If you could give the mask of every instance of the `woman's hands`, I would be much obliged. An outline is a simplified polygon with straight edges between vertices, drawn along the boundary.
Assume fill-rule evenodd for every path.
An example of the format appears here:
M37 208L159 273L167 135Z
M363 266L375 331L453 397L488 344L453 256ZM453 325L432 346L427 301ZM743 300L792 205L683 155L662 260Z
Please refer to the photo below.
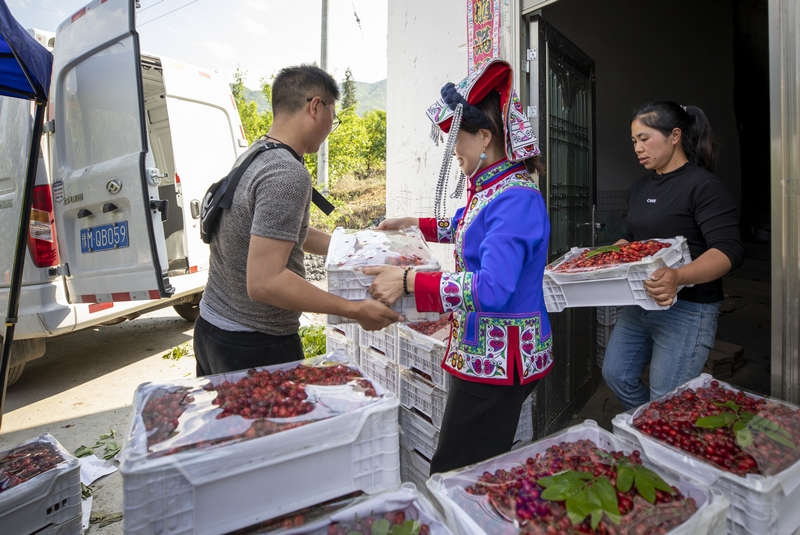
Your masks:
M399 218L391 218L383 220L378 226L376 230L396 230L413 226L419 226L419 218L411 217L403 217Z
M661 268L655 271L644 283L647 293L661 306L671 305L680 286L710 282L721 277L730 271L732 264L728 257L718 249L711 248L690 263L678 268Z
M376 275L376 277L370 286L368 292L372 298L381 302L387 306L391 306L396 302L404 295L403 286L403 279L405 268L394 266L381 266L377 267L365 267L362 271L367 275ZM407 285L409 292L413 292L413 286L415 273L411 270L407 277Z
M651 274L650 278L644 281L644 286L647 293L659 306L668 306L672 304L680 285L680 277L677 269L664 267L657 270Z

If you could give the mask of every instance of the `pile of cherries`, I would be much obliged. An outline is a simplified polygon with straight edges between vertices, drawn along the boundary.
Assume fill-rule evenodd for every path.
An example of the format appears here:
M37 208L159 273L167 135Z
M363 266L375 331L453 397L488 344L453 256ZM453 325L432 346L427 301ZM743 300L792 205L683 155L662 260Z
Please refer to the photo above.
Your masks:
M217 415L217 419L237 415L247 418L290 418L309 413L314 409L314 404L308 401L304 385L318 385L322 386L343 385L355 380L365 391L366 396L375 397L376 393L371 383L362 376L358 370L339 364L329 367L319 367L299 366L285 371L251 370L235 383L225 381L217 385L205 385L206 390L217 392L217 396L212 402L223 410Z
M767 475L775 474L794 464L800 457L797 450L772 439L757 428L751 431L752 443L743 448L738 444L735 420L728 424L711 429L695 425L702 418L729 413L750 413L774 423L790 436L796 445L800 445L800 410L768 400L754 398L741 391L737 392L723 387L716 381L711 381L707 388L688 389L668 399L653 402L634 420L633 425L645 434L696 456L736 475L743 476L749 473ZM739 411L733 411L727 402L733 402Z
M368 397L378 397L374 387L358 370L339 364L329 366L300 366L287 370L268 371L251 369L236 382L224 381L216 385L209 383L202 387L207 391L218 393L211 403L219 407L216 419L238 416L254 421L245 432L220 432L209 428L207 433L208 439L191 444L186 444L158 453L164 455L265 436L311 423L311 420L297 421L280 421L307 414L314 410L316 404L309 401L305 389L306 385L333 386L351 383ZM152 446L176 435L180 416L195 399L185 387L147 399L142 415L148 435L148 447L153 451Z
M0 493L8 490L54 468L64 460L51 443L47 442L32 442L10 450L0 459Z
M156 396L151 396L147 401L142 411L142 417L147 435L148 447L165 440L173 435L178 425L180 417L194 398L189 393L187 388L181 388Z
M449 314L441 316L437 321L428 321L412 323L408 323L408 327L419 333L430 336L442 330L447 329L449 330L451 323L451 318Z
M657 489L655 504L648 503L639 493L635 483L626 493L616 489L617 465L623 463L634 467L641 464L639 451L634 451L629 455L619 452L608 452L599 448L590 440L578 440L553 446L509 470L500 469L492 473L484 472L474 484L464 488L466 494L455 493L454 499L489 535L510 535L518 533L536 535L603 534L659 535L664 534L686 521L698 509L693 498L685 498L674 486L671 494ZM590 473L595 477L606 477L616 491L621 519L618 526L605 515L593 531L588 517L577 525L572 524L564 501L552 501L541 497L544 488L536 483L541 478L556 475L567 470ZM482 497L477 503L474 496Z
M616 246L607 246L585 251L579 256L556 266L552 271L564 273L590 271L638 261L655 254L662 249L670 247L669 243L652 240L637 242L632 242Z

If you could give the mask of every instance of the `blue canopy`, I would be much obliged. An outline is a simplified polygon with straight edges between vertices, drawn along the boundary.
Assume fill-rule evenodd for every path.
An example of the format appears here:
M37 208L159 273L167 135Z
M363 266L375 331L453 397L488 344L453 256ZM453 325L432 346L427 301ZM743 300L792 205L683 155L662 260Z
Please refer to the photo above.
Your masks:
M52 70L53 58L52 54L35 40L16 20L10 12L4 0L0 0L0 96L6 96L36 100L46 100L48 95Z

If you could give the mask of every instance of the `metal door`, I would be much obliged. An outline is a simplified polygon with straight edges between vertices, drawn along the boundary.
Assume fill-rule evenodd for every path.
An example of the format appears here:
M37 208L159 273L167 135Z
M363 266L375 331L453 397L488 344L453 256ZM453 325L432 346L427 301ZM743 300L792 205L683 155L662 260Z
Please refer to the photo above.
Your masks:
M595 65L593 60L539 16L535 15L529 18L527 61L528 72L526 93L534 130L539 140L546 174L538 180L546 199L551 223L550 262L576 246L593 246L595 241L594 208L596 201L595 127ZM576 308L549 315L553 331L554 369L537 388L534 421L536 436L542 436L565 426L596 390L601 370L594 364L596 353L596 308Z
M60 254L66 265L66 279L70 303L85 303L158 299L169 296L174 292L166 275L166 248L161 221L167 214L166 206L161 203L155 182L148 180L148 175L158 175L158 170L146 166L147 151L143 104L139 43L135 28L135 2L131 0L94 0L60 25L57 32L50 104L55 110L55 143L53 171L53 193Z

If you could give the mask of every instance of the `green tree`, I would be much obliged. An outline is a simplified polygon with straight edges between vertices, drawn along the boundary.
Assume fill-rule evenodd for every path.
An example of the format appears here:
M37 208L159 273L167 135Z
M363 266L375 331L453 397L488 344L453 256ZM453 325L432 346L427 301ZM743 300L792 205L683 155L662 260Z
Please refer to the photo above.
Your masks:
M385 166L386 158L386 112L383 110L375 110L368 112L362 119L368 141L365 155L367 170L371 170Z
M272 123L272 111L268 110L262 113L258 112L256 101L246 101L245 94L244 78L246 72L237 67L232 88L232 93L234 97L247 141L251 144L262 136L267 133ZM261 91L270 102L271 100L271 85L265 79L261 79Z
M350 68L348 67L345 72L345 79L343 83L343 88L342 92L343 94L341 107L344 109L357 106L355 82L352 75Z

